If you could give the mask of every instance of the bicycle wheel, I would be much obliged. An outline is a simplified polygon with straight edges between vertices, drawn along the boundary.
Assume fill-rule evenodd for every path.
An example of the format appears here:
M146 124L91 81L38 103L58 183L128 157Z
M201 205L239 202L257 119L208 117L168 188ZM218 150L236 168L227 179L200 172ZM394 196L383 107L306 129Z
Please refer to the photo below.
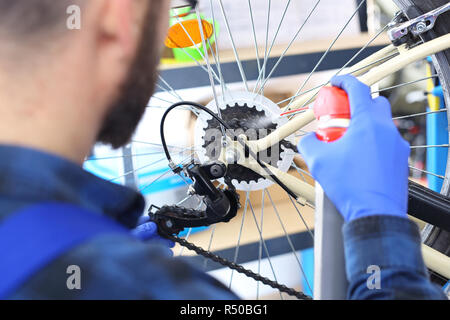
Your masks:
M422 231L422 236L424 243L448 256L450 255L450 232L434 226L429 223ZM444 0L421 1L413 0L394 0L410 19L423 13L448 3ZM436 54L433 61L444 91L444 96L447 107L450 103L450 97L448 92L450 80L450 68L449 64L450 54L450 49L446 51ZM440 35L446 34L450 32L450 24L449 22L450 14L446 13L439 21L436 25L433 32L423 37L424 42L430 40ZM450 161L447 160L447 166L445 178L442 185L441 194L448 197L450 193L450 188L448 179L450 168ZM440 281L439 276L433 275L434 281L442 283L446 280ZM447 111L448 119L450 116L449 110Z
M288 54L296 39L300 38L307 24L318 24L321 14L331 2L316 0L308 2L302 9L306 14L301 22L297 25L287 47L278 50L275 46L296 1L284 0L282 9L274 19L273 2L268 0L263 4L248 0L246 4L248 12L248 26L255 44L253 55L257 59L243 60L236 45L236 27L230 17L229 1L215 0L201 1L202 15L214 22L220 18L220 26L225 37L219 37L214 29L215 41L203 37L201 44L178 50L195 63L190 67L162 72L158 86L160 91L150 101L147 115L130 147L125 148L122 154L108 154L109 151L95 152L88 162L88 166L113 160L124 159L122 173L107 173L103 175L110 180L136 187L147 195L151 204L162 205L160 199L190 208L204 208L201 197L181 195L193 182L183 177L174 177L166 161L159 140L154 138L153 128L159 128L159 122L165 110L173 103L184 100L209 101L208 106L235 129L243 129L249 137L249 131L262 129L266 132L255 132L251 139L261 138L289 120L279 116L283 109L308 91L318 72L324 70L323 65L327 58L334 57L333 50L338 41L348 28L357 21L358 12L365 6L365 0L359 1L354 10L345 13L346 19L339 28L331 44L323 53L313 56L314 62L302 78L300 87L294 95L280 101L268 98L268 90L272 85L273 78L279 76L281 68L290 68L291 59ZM232 183L241 195L242 208L237 217L226 224L215 225L199 233L187 230L186 238L205 249L226 257L233 262L243 264L258 274L311 294L313 289L309 248L313 243L313 209L297 203L275 184L248 169L237 166L232 169ZM215 129L220 138L220 125L210 116L190 106L185 106L184 110L177 111L178 122L167 134L176 138L180 136L179 127L184 126L183 137L185 142L168 145L177 164L183 164L195 157L202 164L210 159L209 147L221 139L213 135L205 138L206 129ZM311 184L313 180L299 157L295 156L295 142L307 131L299 131L295 136L291 136L277 146L277 150L268 156L279 169L296 173L298 177ZM233 271L226 271L213 267L214 263L200 259L200 264L246 298L265 297L275 293L258 282L247 282ZM450 101L448 89L450 75L448 51L437 55L433 61L437 72L433 77L439 78L443 86L447 105ZM351 52L344 67L354 64L370 50L369 46L386 31L387 25L371 38L362 49ZM416 1L395 1L403 11L415 3L425 12L447 1L431 1L425 6ZM433 37L448 33L448 20L440 17ZM431 236L426 240L434 247L439 247L445 240L443 231L433 228L433 234L439 233L439 241L430 242ZM442 195L449 196L449 167L445 175ZM202 85L211 84L208 90L187 91L182 89L194 87L198 83ZM265 11L265 19L256 19L255 8ZM195 69L204 73L203 82L191 74ZM230 50L221 50L220 41L228 41ZM172 192L160 195L169 188L176 188L182 193ZM235 62L225 61L227 54L234 58ZM218 187L225 187L226 181L219 180ZM185 114L191 112L196 115L193 120ZM411 83L400 83L397 87L404 87ZM416 117L421 115L414 113L406 116ZM263 28L256 27L256 23L264 24ZM270 33L269 28L271 24L276 26ZM202 48L214 48L206 53ZM284 294L279 293L279 298L287 298ZM181 253L187 253L181 248L177 249Z

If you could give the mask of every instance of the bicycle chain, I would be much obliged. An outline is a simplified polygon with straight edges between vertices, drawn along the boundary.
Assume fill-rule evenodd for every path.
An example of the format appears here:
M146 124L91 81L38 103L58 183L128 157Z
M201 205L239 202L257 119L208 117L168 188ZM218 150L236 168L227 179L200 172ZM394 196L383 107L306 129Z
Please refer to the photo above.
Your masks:
M219 256L209 251L204 250L204 249L193 244L184 239L171 235L166 236L171 240L190 250L191 250L204 257L247 276L255 280L271 287L289 295L294 296L301 300L312 300L311 297L299 291L293 289L255 273L253 271L246 269L242 266Z
M302 292L300 292L262 276L237 264L193 244L184 239L180 238L172 233L165 230L160 230L162 236L204 257L247 276L248 277L271 287L289 295L294 296L301 300L311 300L312 298ZM179 218L204 220L205 225L209 225L212 223L208 219L206 212L199 211L194 209L190 209L178 206L165 206L158 209L158 213L152 214L149 212L153 218L157 217L176 218L177 215ZM225 177L225 183L228 187L228 192L231 192L235 198L239 207L239 195L233 185L229 177ZM223 222L227 222L236 215L233 215L220 221Z

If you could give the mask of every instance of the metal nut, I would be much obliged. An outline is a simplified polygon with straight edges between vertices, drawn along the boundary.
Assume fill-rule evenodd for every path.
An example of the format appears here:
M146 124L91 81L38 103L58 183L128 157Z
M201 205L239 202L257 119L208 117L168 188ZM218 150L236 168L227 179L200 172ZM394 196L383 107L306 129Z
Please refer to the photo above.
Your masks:
M233 149L234 150L228 150L225 155L227 163L232 164L236 164L239 160L239 153L235 152L237 151Z
M416 26L416 31L419 33L423 33L427 28L427 26L425 22L419 22Z

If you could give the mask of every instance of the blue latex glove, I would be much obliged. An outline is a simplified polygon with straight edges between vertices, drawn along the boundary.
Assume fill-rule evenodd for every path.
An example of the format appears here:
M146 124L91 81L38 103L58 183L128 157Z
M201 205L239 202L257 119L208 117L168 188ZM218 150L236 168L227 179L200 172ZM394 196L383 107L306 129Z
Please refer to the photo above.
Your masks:
M369 87L362 83L352 76L340 76L332 79L331 84L345 90L349 96L351 112L351 120L349 128L342 138L334 142L326 143L317 139L314 133L303 138L300 142L298 147L306 162L313 176L320 184L329 198L347 221L373 215L388 215L406 217L407 209L408 183L408 159L410 151L409 145L400 135L392 120L390 105L387 99L383 97L372 99Z
M132 230L132 235L138 239L143 241L156 243L161 244L170 248L174 248L174 242L167 239L162 238L157 232L157 226L154 222L150 221L150 216L143 216L139 219L138 226Z

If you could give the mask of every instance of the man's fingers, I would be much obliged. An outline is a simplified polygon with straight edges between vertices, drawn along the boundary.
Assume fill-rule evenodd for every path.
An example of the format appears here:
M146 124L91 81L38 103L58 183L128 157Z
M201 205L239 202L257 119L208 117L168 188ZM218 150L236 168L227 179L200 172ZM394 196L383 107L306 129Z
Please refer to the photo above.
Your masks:
M136 237L141 240L147 240L153 237L157 232L157 228L156 224L152 222L148 222L140 225L132 231L132 234Z
M387 98L383 96L380 96L376 98L375 97L374 101L376 105L378 115L382 116L383 118L392 119L392 113L391 106L388 99Z
M347 92L350 101L351 115L353 116L366 108L368 103L364 103L371 101L371 91L369 87L361 82L355 77L350 75L346 75L342 76L336 76L331 79L331 84L342 89Z
M152 241L156 244L160 244L164 246L169 248L173 248L175 247L175 243L172 241L168 239L165 239L160 237L156 237L148 240L154 240Z
M298 148L299 152L303 157L308 166L310 165L308 160L310 160L313 158L313 154L322 149L319 149L323 147L324 147L324 143L322 141L318 140L315 133L311 133L301 139L298 145Z
M138 221L137 225L141 225L145 223L150 222L150 217L148 215L144 215L140 217Z

